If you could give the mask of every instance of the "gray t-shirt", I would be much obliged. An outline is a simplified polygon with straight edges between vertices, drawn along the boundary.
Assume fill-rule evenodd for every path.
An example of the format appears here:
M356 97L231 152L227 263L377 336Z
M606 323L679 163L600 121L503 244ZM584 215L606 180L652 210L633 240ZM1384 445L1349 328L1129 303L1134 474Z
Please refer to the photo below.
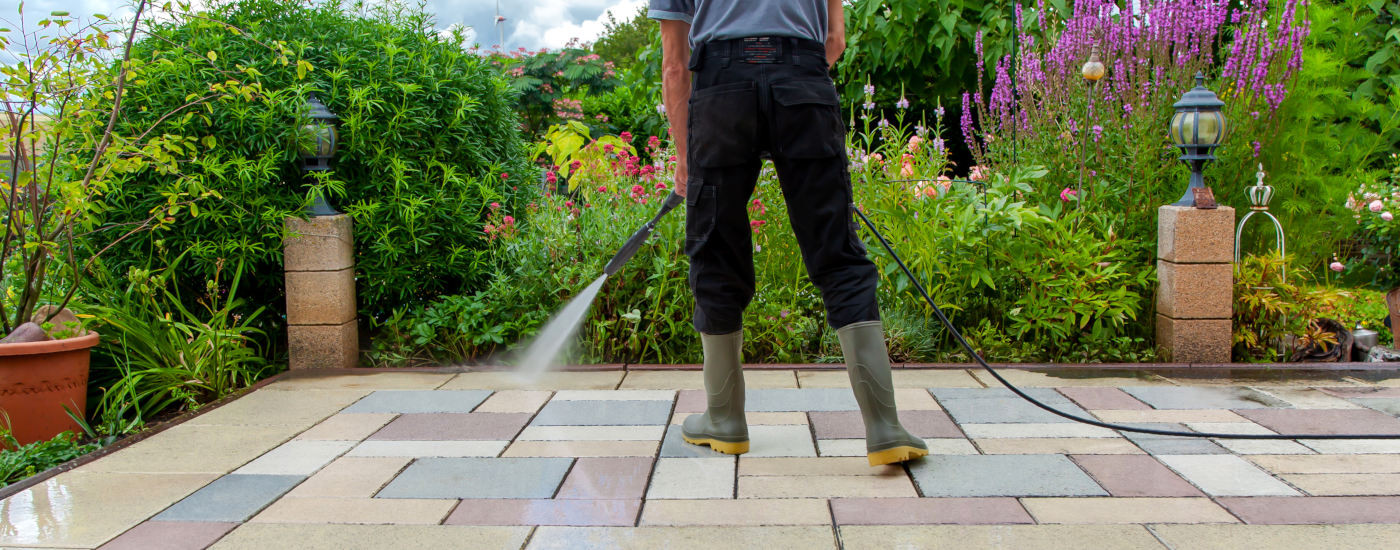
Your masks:
M649 0L648 18L657 19L681 20L691 24L690 40L691 46L710 41L759 36L788 36L824 42L827 34L828 13L826 0Z

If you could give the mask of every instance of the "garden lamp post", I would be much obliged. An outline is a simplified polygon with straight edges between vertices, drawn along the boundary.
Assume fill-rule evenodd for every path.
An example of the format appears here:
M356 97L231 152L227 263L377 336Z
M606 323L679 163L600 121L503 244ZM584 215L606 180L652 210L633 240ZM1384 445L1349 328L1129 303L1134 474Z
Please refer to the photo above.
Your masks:
M1192 189L1205 187L1202 171L1205 165L1216 158L1212 153L1220 144L1226 132L1226 121L1221 111L1224 104L1213 92L1204 87L1204 75L1198 72L1196 76L1196 86L1185 93L1179 101L1174 104L1175 113L1170 126L1170 134L1173 144L1184 150L1180 160L1191 168L1191 178L1188 188L1181 199L1172 205L1179 206L1195 206L1195 198Z
M306 103L309 113L310 122L301 128L311 139L303 143L301 152L303 173L309 174L313 172L326 171L330 169L329 163L335 152L338 137L336 125L338 117L327 108L315 95L311 94ZM307 212L311 217L330 216L341 214L332 207L321 193L317 191Z

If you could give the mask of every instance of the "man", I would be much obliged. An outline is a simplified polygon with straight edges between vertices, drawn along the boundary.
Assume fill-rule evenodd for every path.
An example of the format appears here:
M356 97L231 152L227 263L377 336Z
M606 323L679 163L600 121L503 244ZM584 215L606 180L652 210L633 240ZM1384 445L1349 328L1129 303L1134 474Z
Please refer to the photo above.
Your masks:
M686 252L690 259L690 284L696 299L694 326L702 335L707 411L684 419L683 439L730 455L748 452L749 440L744 414L744 387L740 357L743 313L754 293L753 250L746 209L760 169L760 154L772 156L808 274L821 292L830 326L836 329L866 429L868 460L872 466L899 462L927 455L927 445L903 429L897 417L889 362L876 300L877 269L867 258L850 210L852 199L838 95L827 71L845 48L844 14L839 0L650 0L649 17L660 20L663 45L663 95L679 159L673 189L687 201Z

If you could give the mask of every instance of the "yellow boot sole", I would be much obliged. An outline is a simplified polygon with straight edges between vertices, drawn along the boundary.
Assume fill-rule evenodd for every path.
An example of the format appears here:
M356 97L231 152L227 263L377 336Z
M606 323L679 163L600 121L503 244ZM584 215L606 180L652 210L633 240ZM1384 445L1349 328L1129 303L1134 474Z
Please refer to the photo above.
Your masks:
M890 449L868 453L868 461L870 466L877 466L902 462L915 459L929 454L927 450L911 446L901 446Z
M749 451L750 445L748 441L738 442L725 442L710 438L692 438L682 435L682 439L686 442L691 444L704 446L707 445L714 451L726 454L732 454L736 455L745 453Z

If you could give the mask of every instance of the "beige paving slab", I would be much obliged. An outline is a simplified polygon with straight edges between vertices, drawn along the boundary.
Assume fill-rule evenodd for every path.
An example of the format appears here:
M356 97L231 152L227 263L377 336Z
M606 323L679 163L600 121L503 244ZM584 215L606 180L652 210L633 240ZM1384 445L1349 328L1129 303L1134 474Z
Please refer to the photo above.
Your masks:
M909 476L852 476L844 475L808 476L741 476L738 480L737 494L739 498L826 498L849 497L919 497Z
M348 452L346 456L357 457L494 457L499 455L509 442L505 441L371 441L362 442Z
M1280 475L1285 481L1311 495L1319 496L1366 495L1400 495L1400 474L1389 474L1368 473L1364 474L1284 474Z
M214 480L218 475L205 473L187 474L166 473L162 474L103 473L70 471L54 477L0 502L0 546L97 547Z
M1178 550L1373 550L1385 547L1385 541L1400 541L1400 525L1359 524L1347 525L1235 525L1152 525L1152 529L1165 543Z
M1345 455L1325 454L1323 455L1289 456L1251 456L1247 459L1270 471L1277 473L1400 473L1400 458L1385 454L1349 454Z
M409 457L341 457L295 487L287 496L297 497L369 498L380 490L413 460Z
M644 503L640 524L644 526L655 525L676 526L699 525L731 526L808 525L830 525L832 521L827 499L792 499L687 500L648 500Z
M1243 455L1266 454L1272 455L1283 454L1316 454L1313 450L1292 441L1282 440L1257 440L1218 438L1213 441L1236 454ZM1235 434L1275 434L1272 430L1251 422L1240 423L1188 422L1186 426L1197 432L1208 433Z
M1268 387L1254 389L1274 396L1299 409L1362 409L1363 407L1346 400L1333 396L1312 388Z
M188 425L181 424L173 427L79 468L78 470L88 472L161 473L227 473L254 459L291 438L300 428L296 426L282 425L253 426L249 425L228 426Z
M398 415L390 413L366 413L362 414L336 414L329 417L297 436L296 440L333 440L360 441L373 434Z
M564 371L550 372L536 380L526 380L509 371L470 372L458 374L437 389L452 390L477 389L504 390L570 390L574 389L593 390L615 389L625 374L622 370L608 371Z
M186 425L294 425L307 428L325 419L368 394L370 390L275 391L260 389L185 422Z
M657 390L703 389L703 375L701 371L630 371L622 381L620 389ZM795 372L788 370L747 370L743 372L746 389L798 388Z
M293 440L273 449L234 471L235 474L294 475L309 476L334 460L354 446L356 442L346 441Z
M760 425L804 425L809 423L806 413L800 412L750 412L745 413L746 423L751 426ZM672 415L670 424L682 424L685 417L695 413L677 412Z
M1019 387L1111 387L1171 385L1170 381L1158 375L1146 373L1128 374L1111 371L1094 371L1092 377L1073 377L1052 373L1014 369L1001 369L997 371L1011 383ZM976 369L971 371L974 376L989 387L1005 387L984 370Z
M895 397L896 405L898 410L943 410L937 402L929 393L925 388L895 388Z
M708 458L659 458L656 462L646 495L646 499L733 499L735 484L735 457L726 457Z
M1119 550L1165 550L1164 546L1143 526L1112 525L899 525L895 526L840 526L839 531L843 548L850 550L921 549L944 550L1018 549L1055 550L1112 549Z
M221 550L260 550L295 547L301 550L391 549L464 549L487 548L513 549L522 547L531 531L531 527L488 527L445 525L359 525L247 523L235 529L210 548Z
M1303 439L1298 442L1320 453L1329 454L1400 454L1400 440L1331 440Z
M1179 385L1186 386L1239 386L1262 387L1354 387L1373 386L1371 382L1365 382L1344 376L1339 376L1335 378L1315 378L1311 380L1307 380L1290 377L1285 375L1273 380L1260 379L1256 377L1240 378L1218 377L1214 378L1200 377L1177 377L1167 376L1166 378Z
M974 444L985 454L1143 454L1142 450L1130 441L1122 438L987 438L974 440Z
M1092 498L1021 498L1021 503L1038 522L1044 524L1128 524L1157 523L1238 523L1238 519L1208 498L1136 498L1096 497Z
M474 410L474 412L515 413L535 413L550 399L553 392L545 390L502 390L494 393L485 401Z
M552 400L561 401L572 401L576 400L589 401L631 401L635 400L658 401L672 401L676 396L676 390L637 390L623 389L621 390L562 390L555 393Z
M924 389L935 387L979 388L984 386L964 369L895 369L892 373L892 380L896 389ZM806 388L850 388L849 375L843 370L806 370L797 372L799 386Z
M866 443L864 439L825 439L817 441L821 457L867 457ZM932 438L924 440L932 455L963 455L980 454L969 440L958 438Z
M632 426L528 426L516 437L516 441L660 441L664 435L665 426Z
M870 467L862 452L861 457L825 457L819 458L797 457L750 457L740 454L738 462L738 475L743 476L881 476L907 477L901 465L890 465Z
M964 424L960 426L965 434L970 438L1122 438L1116 431L1085 424L1064 422L1060 423L1028 423L1006 424Z
M507 457L609 457L654 456L659 448L660 441L515 441L500 456Z
M1198 422L1221 423L1245 423L1250 422L1246 418L1227 410L1201 410L1094 410L1088 411L1101 421L1113 423L1179 423Z
M804 549L835 549L836 543L833 530L826 526L721 527L561 527L541 526L536 529L527 547L531 550L547 550L585 548L665 549L670 550L712 550L720 546L727 550L770 550L782 548Z
M367 369L367 373L326 376L302 377L286 377L263 388L278 391L333 390L428 390L437 388L452 378L453 374L419 372L407 372L388 370L371 370Z
M287 496L274 502L249 521L256 523L378 524L417 524L434 525L440 523L458 503L457 499L380 499L370 498L296 497Z

